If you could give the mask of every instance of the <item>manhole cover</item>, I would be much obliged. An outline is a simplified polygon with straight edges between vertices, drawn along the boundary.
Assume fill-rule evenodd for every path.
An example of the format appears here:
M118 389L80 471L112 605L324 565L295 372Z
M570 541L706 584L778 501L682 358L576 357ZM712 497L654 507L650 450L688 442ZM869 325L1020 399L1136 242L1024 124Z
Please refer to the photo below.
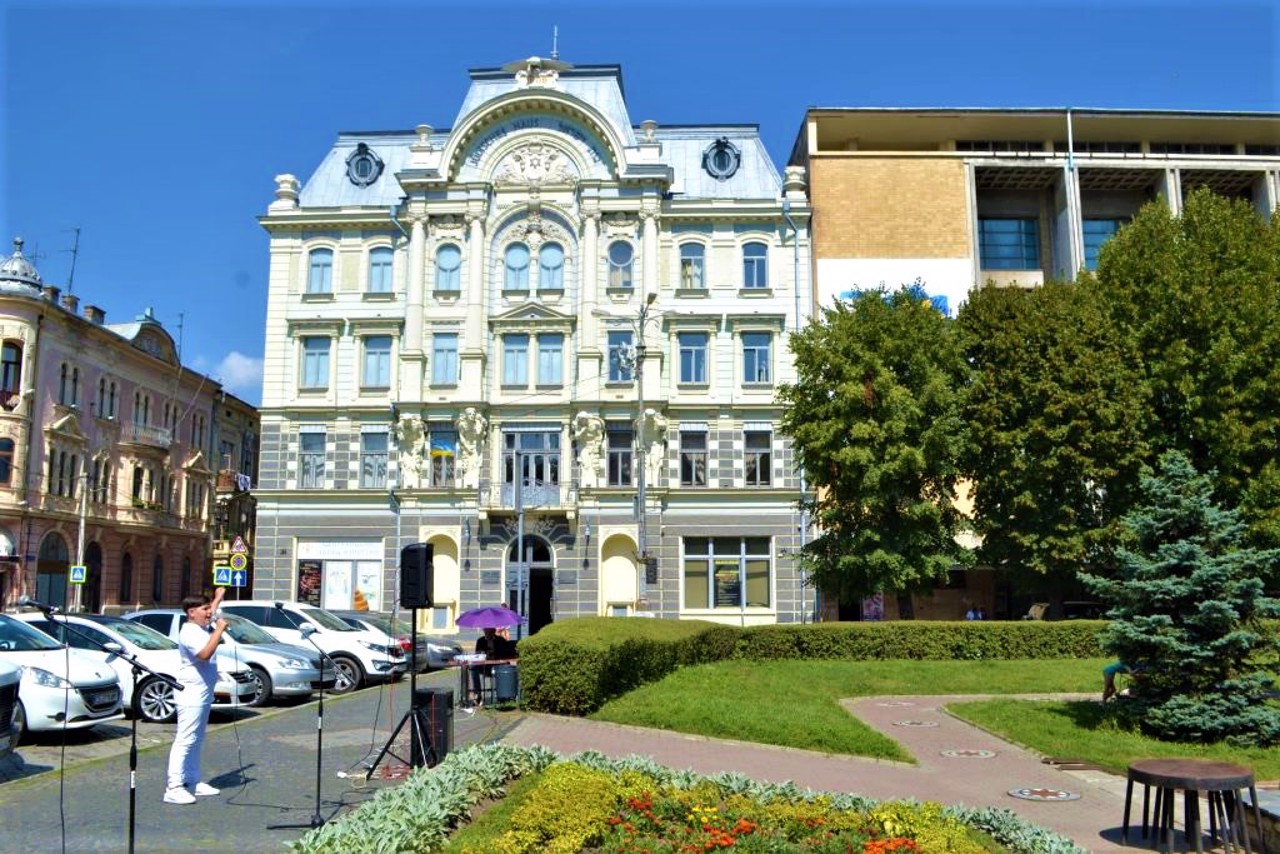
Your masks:
M894 721L894 725L905 727L937 727L939 724L935 721L907 720Z
M909 707L917 705L911 701L886 701L877 703L878 706L883 707Z
M940 751L940 755L951 758L994 758L997 754L993 751L981 749L952 749Z
M1009 790L1008 794L1017 798L1034 801L1072 801L1080 798L1079 794L1057 789L1037 787L1024 787Z

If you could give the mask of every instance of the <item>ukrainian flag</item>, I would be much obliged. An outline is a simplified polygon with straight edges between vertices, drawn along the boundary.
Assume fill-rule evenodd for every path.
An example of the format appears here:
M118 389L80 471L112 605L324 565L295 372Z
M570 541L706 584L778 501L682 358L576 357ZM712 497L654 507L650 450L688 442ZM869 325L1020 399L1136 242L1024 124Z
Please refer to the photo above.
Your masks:
M456 434L432 434L430 441L430 456L433 458L444 457L453 458L456 454Z

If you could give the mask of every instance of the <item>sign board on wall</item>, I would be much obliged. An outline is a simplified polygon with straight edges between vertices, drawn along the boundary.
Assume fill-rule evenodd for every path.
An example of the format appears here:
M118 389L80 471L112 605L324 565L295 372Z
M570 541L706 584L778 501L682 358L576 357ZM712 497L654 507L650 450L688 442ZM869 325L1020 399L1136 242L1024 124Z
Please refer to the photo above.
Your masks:
M298 560L298 569L297 602L320 607L322 579L322 562L314 560Z
M335 541L300 540L297 544L297 560L385 560L385 547L382 539Z

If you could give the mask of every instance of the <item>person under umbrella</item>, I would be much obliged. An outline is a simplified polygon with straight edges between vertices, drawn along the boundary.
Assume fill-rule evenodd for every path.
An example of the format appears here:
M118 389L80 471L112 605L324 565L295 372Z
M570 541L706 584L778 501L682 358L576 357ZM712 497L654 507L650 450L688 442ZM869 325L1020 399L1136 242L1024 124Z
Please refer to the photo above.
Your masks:
M488 662L518 659L517 645L511 639L507 627L488 627L483 630L483 634L477 639L474 650L478 654L484 654ZM483 677L491 672L494 664L483 664L471 667L471 676L474 706L483 706L482 686Z

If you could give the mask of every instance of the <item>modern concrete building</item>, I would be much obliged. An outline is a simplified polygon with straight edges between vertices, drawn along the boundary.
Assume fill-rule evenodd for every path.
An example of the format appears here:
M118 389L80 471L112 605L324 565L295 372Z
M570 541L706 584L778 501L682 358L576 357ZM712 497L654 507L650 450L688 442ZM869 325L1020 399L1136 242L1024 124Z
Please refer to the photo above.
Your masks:
M1280 204L1280 114L1109 110L1021 109L810 108L789 161L807 171L812 211L815 303L819 308L863 290L918 283L940 308L952 317L977 283L1031 287L1051 279L1070 280L1081 270L1095 268L1100 246L1147 202L1159 200L1178 213L1186 194L1199 187L1247 200L1267 216ZM925 596L901 597L892 594L864 603L823 600L823 619L855 619L872 613L892 620L909 610L916 619L960 619L971 605L982 605L994 617L1015 618L1027 613L1037 597L1021 592L993 571L952 572L951 583ZM1050 616L1061 616L1070 590L1050 595Z
M475 72L450 130L344 132L305 183L283 174L262 224L270 236L270 281L267 319L255 595L348 608L359 598L378 609L397 601L398 553L416 541L434 546L434 608L419 615L425 629L452 631L460 611L504 601L527 614L527 632L565 616L648 614L749 624L809 620L815 605L792 560L805 532L797 504L803 485L788 442L779 434L774 389L793 377L786 335L811 313L808 206L801 167L779 176L753 124L664 127L629 116L618 66L579 67L536 58Z
M94 612L176 604L190 592L210 587L210 515L217 462L211 458L219 383L182 366L173 338L148 309L129 323L107 324L103 309L88 304L79 312L79 297L44 283L16 240L14 253L0 264L0 591L3 606L12 607L22 595L69 609ZM68 583L72 566L86 567L84 584Z

